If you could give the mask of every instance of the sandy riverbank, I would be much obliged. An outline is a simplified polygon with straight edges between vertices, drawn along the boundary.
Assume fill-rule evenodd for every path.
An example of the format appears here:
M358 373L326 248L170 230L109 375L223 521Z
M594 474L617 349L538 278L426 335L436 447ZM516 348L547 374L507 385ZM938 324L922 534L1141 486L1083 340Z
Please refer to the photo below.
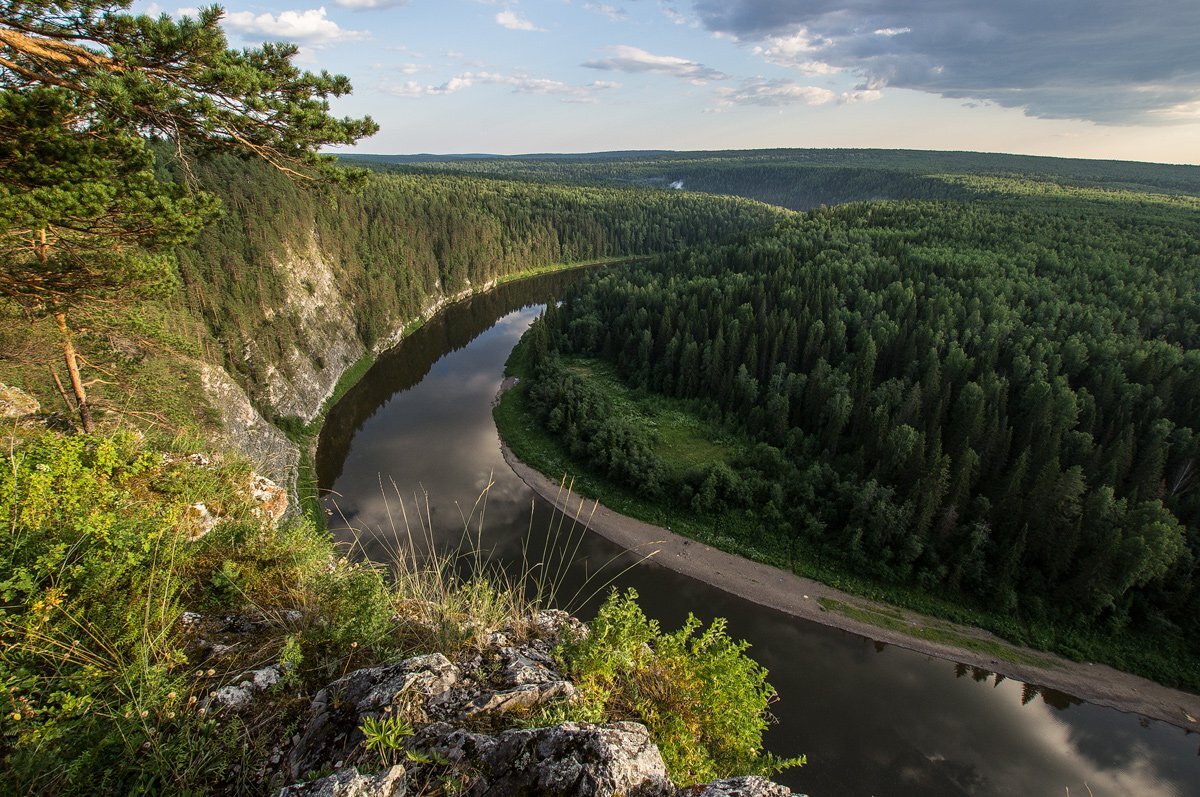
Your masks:
M665 529L619 514L589 500L580 513L579 498L565 507L560 485L522 462L504 444L502 452L507 463L528 486L567 515L586 522L594 532L626 548L647 555L653 553L653 562L697 579L745 599L797 617L933 656L985 669L1025 682L1058 690L1088 702L1160 720L1200 733L1200 695L1172 689L1103 665L1074 662L1044 652L1016 647L985 631L886 606L832 588L775 567L747 560L673 533ZM915 627L949 629L956 635L998 643L1018 652L1020 659L1034 658L1048 663L1042 667L998 659L967 649L914 637L823 608L819 599L838 601L860 609L886 612Z

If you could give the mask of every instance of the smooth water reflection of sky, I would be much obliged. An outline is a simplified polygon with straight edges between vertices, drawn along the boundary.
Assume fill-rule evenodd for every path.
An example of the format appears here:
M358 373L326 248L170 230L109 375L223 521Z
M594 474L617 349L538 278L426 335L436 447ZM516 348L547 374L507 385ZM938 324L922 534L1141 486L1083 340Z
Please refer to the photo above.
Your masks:
M768 746L780 755L808 754L809 765L780 777L789 785L814 797L938 795L1071 795L1170 797L1200 795L1200 738L1165 724L1087 704L1073 704L1058 696L1029 695L1022 684L806 622L746 602L649 562L620 577L619 584L638 589L645 612L672 628L693 612L703 620L727 616L731 635L750 640L752 654L768 668L781 700L773 707L780 720L768 730ZM544 512L531 522L532 494L503 462L490 411L508 353L540 308L528 307L502 314L498 322L467 345L435 360L420 383L373 406L340 407L334 411L355 413L342 427L354 430L349 453L333 486L337 507L348 519L368 556L387 559L396 545L393 525L403 531L398 496L404 499L410 520L427 499L437 538L455 544L463 534L463 518L481 512L475 501L490 483L481 542L497 559L519 560L524 535L540 536L551 525ZM564 594L575 592L584 566L593 573L611 559L629 562L628 554L590 533L578 550L578 566ZM481 311L468 304L452 308L438 323L466 323L455 315ZM526 301L514 290L512 308Z

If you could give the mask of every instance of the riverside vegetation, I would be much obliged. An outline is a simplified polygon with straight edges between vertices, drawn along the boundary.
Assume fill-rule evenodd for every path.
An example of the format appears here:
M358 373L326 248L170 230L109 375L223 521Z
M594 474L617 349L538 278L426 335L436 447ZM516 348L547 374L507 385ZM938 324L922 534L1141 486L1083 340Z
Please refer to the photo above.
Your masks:
M546 472L578 471L580 489L619 509L737 552L925 612L989 628L1018 642L1132 670L1168 684L1199 689L1200 499L1195 470L1200 447L1200 367L1195 286L1200 278L1200 199L1106 191L1018 179L962 175L954 182L979 194L973 202L859 204L811 212L774 230L597 275L572 290L529 331L509 367L526 378L496 412L503 434L517 455Z

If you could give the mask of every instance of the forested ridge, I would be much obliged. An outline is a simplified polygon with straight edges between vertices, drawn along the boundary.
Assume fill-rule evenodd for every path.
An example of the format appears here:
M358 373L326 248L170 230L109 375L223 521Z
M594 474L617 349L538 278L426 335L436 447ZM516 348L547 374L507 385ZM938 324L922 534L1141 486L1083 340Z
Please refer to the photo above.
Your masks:
M379 170L413 173L467 173L528 180L633 184L746 197L797 210L856 201L895 199L967 199L975 195L956 178L963 176L1037 180L1050 185L1200 196L1200 167L1195 166L1041 157L987 153L906 150L780 149L767 150L688 152L604 153L581 156L541 155L498 157L347 156L346 161Z
M537 378L526 389L531 409L574 457L655 501L703 515L748 508L753 521L741 527L747 547L834 562L860 576L965 598L1000 615L1075 628L1130 629L1180 645L1194 664L1200 621L1200 497L1196 474L1200 425L1200 216L1194 200L1060 189L1033 194L1028 185L1009 182L1005 198L969 203L898 202L819 209L774 230L593 277L548 312L526 341ZM656 430L630 421L582 370L596 359L609 362L633 390L686 400L693 411L749 437L755 445L682 473L656 455ZM1196 683L1195 674L1166 671L1157 678Z
M314 249L339 277L339 287L354 315L358 334L368 347L394 332L398 325L417 316L432 301L499 278L548 265L666 251L773 224L786 211L734 198L691 195L640 188L543 185L459 175L373 175L360 191L305 192L274 169L224 156L202 160L194 169L201 184L221 199L226 214L179 253L180 269L190 305L203 315L214 338L224 347L226 364L242 372L249 366L242 354L250 342L277 363L289 347L304 345L301 320L288 310L287 287L277 271L263 264L307 256Z

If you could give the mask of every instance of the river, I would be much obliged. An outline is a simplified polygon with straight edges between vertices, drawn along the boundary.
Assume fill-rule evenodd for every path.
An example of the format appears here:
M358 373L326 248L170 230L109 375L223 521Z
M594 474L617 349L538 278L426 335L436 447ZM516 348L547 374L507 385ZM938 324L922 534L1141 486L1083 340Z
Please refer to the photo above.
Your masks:
M780 775L778 780L813 797L855 797L1058 795L1200 797L1200 737L1170 725L1086 703L1068 696L798 619L759 606L639 558L591 533L571 537L570 566L559 580L558 602L586 617L610 578L639 591L643 609L669 629L679 626L690 611L705 621L727 617L731 636L750 641L752 656L767 667L779 697L766 746L779 755L807 754L809 765ZM450 307L385 355L330 412L319 441L317 469L333 531L360 555L387 562L414 536L432 535L439 545L455 546L467 532L497 562L519 567L526 538L536 562L541 546L558 531L557 551L571 528L556 521L504 462L490 409L510 350L547 301L581 273L564 272L506 285ZM560 570L552 553L548 572Z

